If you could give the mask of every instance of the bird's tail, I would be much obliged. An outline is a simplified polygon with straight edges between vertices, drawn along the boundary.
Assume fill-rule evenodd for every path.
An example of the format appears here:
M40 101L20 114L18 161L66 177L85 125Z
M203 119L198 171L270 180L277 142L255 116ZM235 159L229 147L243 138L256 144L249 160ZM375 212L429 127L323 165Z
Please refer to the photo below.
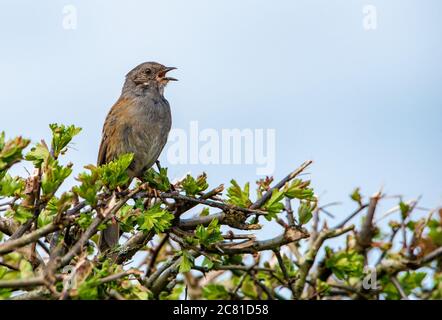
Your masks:
M112 219L112 224L108 225L106 229L102 231L102 234L101 234L99 247L101 252L104 252L116 246L118 243L120 235L119 225L117 221L113 220Z

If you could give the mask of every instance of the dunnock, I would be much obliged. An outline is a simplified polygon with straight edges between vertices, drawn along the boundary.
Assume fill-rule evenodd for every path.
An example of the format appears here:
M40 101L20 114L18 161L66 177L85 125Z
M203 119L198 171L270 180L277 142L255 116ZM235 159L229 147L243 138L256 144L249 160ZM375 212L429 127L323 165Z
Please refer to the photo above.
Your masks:
M134 158L128 170L129 178L139 177L156 162L167 140L171 125L171 113L169 104L163 95L164 89L169 81L176 81L177 79L165 76L168 72L177 68L167 67L155 62L146 62L137 66L127 74L121 95L108 114L104 124L101 143L98 156L98 166L107 163L126 153L134 153ZM102 233L100 244L101 251L114 247L118 242L120 234L118 223L114 220Z

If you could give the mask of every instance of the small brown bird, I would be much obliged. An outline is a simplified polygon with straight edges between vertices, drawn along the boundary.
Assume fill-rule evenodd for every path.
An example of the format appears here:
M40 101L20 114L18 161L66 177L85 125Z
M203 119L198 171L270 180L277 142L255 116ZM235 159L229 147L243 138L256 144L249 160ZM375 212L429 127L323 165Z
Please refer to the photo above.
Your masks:
M98 165L107 163L126 153L134 153L134 158L128 172L130 178L139 177L156 162L167 141L172 122L169 102L163 97L164 89L169 81L177 81L177 79L167 76L168 72L177 68L167 67L155 62L146 62L137 66L127 74L121 95L108 114L103 127L102 138L97 161ZM115 246L118 242L120 235L118 223L114 220L102 233L99 247L102 252Z

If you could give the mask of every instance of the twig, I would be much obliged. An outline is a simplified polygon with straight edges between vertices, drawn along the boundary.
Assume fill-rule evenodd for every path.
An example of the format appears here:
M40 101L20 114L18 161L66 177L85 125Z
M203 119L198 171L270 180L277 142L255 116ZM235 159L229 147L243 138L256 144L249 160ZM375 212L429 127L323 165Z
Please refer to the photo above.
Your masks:
M176 209L175 216L177 217L198 205L200 203L194 202L186 202L180 206ZM213 189L202 195L201 195L200 199L205 199L203 200L209 199L223 192L224 188L224 187L223 183L216 188Z
M71 259L81 251L83 247L88 241L96 232L101 223L105 222L111 219L124 204L144 187L143 184L132 191L117 203L106 210L105 214L100 214L96 217L77 242L61 260L59 266L63 266L69 263Z
M151 273L154 267L155 262L159 253L163 247L167 242L169 238L169 236L167 233L161 240L159 244L157 246L153 251L150 258L149 263L146 270L146 276L149 276Z
M224 211L219 213L213 214L205 216L198 217L186 219L180 219L178 223L178 226L182 229L193 229L199 225L207 226L213 221L211 220L217 219L221 224L224 219L225 215Z
M259 210L255 208L249 207L251 208L245 208L219 202L211 200L209 200L182 195L176 192L172 193L164 193L160 194L161 199L169 198L177 200L181 200L201 204L220 209L224 211L228 211L231 210L243 212L249 215L255 214L262 215L267 215L267 212Z
M442 247L440 247L436 249L422 258L420 262L422 265L426 264L442 256Z
M354 229L354 224L349 226L338 229L324 230L320 232L316 240L312 245L304 257L299 269L298 274L298 278L295 283L295 294L294 298L299 299L301 295L304 290L305 283L309 272L315 260L316 256L324 241L330 238L337 237L341 235Z
M288 175L279 182L273 187L268 190L263 196L250 206L250 209L257 209L262 207L268 199L270 199L272 195L274 190L278 190L282 188L285 184L293 179L306 169L307 167L313 163L313 162L314 161L311 160L304 162L300 167Z
M255 253L261 251L270 250L290 243L295 242L308 237L309 235L307 231L293 228L285 230L285 232L277 237L265 240L251 241L245 246L231 247L233 246L221 246L221 245L209 247L204 250L207 252L211 252L218 253L221 251L218 249L222 249L223 254Z
M328 285L335 288L344 290L345 292L349 292L355 294L361 298L366 300L370 300L370 297L362 292L358 289L353 287L341 284L335 283L329 283Z
M0 280L0 288L7 288L20 289L38 286L42 285L46 285L43 277L33 277L35 278L30 278L14 280Z
M113 274L109 276L99 279L98 283L101 284L102 284L114 281L134 274L136 275L140 275L141 273L141 271L134 269L129 269L131 270L124 271L119 273Z
M157 278L152 284L150 288L155 297L156 296L167 286L167 285L171 278L177 275L179 270L181 260L179 259L175 261L174 261L171 266L158 276ZM193 256L195 257L199 256L199 252L188 252Z
M113 298L117 300L126 300L125 298L114 289L110 289L108 292L108 295Z
M351 214L345 219L340 223L334 227L332 228L337 229L342 228L344 226L359 213L363 210L368 207L368 204L363 204L365 205L362 205L355 211Z
M155 280L157 280L160 275L168 268L174 264L179 258L179 257L180 256L176 255L174 256L165 262L158 268L156 272L155 272L146 279L145 282L144 282L147 287L151 287Z
M290 227L291 225L291 227L295 225L295 221L294 214L291 203L291 199L289 198L285 198L285 210L287 214L287 220Z
M1 244L0 245L0 254L5 254L10 252L16 249L24 246L30 243L37 241L38 239L64 227L64 224L55 224L51 223L35 231L25 235L17 239L13 240L9 240Z
M124 243L116 254L116 256L112 251L107 254L110 259L114 261L118 264L121 264L126 261L130 259L154 237L155 233L153 230L148 232L140 231L133 235L129 240Z
M0 266L3 266L15 271L19 271L19 268L7 263L0 261Z
M258 279L253 275L251 275L252 278L255 284L257 285L266 293L268 300L275 300L275 297L271 289L266 286Z
M278 262L279 265L290 289L292 292L293 296L295 296L295 287L293 279L290 277L287 270L279 250L274 250L274 252L277 258Z
M357 237L357 245L356 250L359 252L364 252L370 246L374 233L373 219L378 202L382 195L381 191L379 191L370 198L370 202L368 207L366 219L365 218L364 223Z
M393 284L397 290L400 295L403 301L404 300L409 300L409 299L407 295L396 277L397 276L391 276L390 279Z

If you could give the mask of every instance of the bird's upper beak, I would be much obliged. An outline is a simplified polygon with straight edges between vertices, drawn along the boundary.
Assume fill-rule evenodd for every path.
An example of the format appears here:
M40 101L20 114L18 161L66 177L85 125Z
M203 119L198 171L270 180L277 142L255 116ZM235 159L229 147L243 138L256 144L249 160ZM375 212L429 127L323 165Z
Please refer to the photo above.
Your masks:
M177 69L176 67L166 67L166 68L162 70L161 75L163 79L163 80L170 81L177 81L179 80L173 77L166 77L166 74L170 71Z

